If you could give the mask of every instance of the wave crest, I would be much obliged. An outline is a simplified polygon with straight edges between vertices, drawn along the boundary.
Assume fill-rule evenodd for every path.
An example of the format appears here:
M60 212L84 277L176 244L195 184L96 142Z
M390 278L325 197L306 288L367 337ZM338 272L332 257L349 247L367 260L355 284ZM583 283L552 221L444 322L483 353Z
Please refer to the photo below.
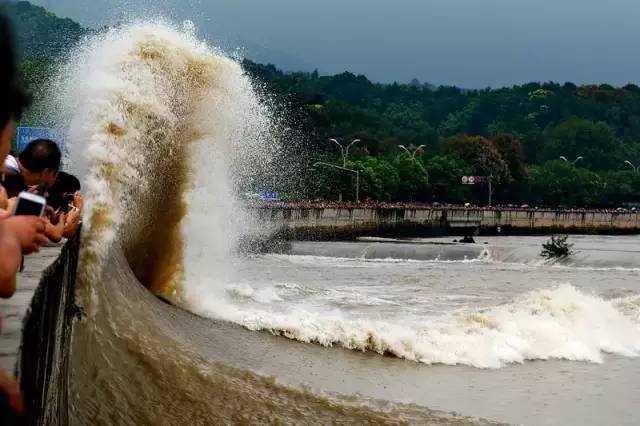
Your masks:
M340 312L319 312L302 309L294 309L282 314L257 310L246 311L231 306L208 308L202 304L198 309L199 314L232 320L252 330L265 330L291 339L328 346L341 346L350 350L370 351L428 364L467 365L482 368L499 368L510 363L521 363L527 360L560 359L601 363L605 353L634 357L640 355L640 325L637 319L637 301L609 301L583 293L571 285L565 284L556 288L533 291L522 296L511 303L482 310L463 310L443 317L426 319L422 322L406 321L401 324L390 321L367 319L356 320L347 318ZM252 296L254 291L245 290L246 297Z
M62 70L55 89L59 106L56 120L70 124L66 132L70 147L72 169L84 178L87 197L80 274L87 283L100 276L103 262L110 247L115 243L122 248L137 278L156 293L178 298L181 285L186 279L185 259L189 257L192 270L206 262L203 255L196 256L186 242L200 243L202 234L214 235L225 243L206 244L209 257L227 256L235 236L232 216L241 217L233 196L234 183L228 167L232 163L239 174L250 170L258 157L263 165L272 157L266 152L273 144L262 143L271 129L267 109L256 96L249 80L238 63L200 42L190 32L178 31L162 22L136 24L113 29L85 41Z

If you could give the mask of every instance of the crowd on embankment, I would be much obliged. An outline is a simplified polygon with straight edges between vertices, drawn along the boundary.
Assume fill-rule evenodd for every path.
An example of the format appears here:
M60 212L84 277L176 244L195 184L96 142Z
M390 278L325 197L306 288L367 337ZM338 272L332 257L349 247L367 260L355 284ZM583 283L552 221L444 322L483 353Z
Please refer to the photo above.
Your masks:
M332 239L351 238L364 235L417 236L489 234L502 235L529 235L562 233L593 234L640 234L640 211L628 209L568 209L538 208L524 205L481 207L470 205L435 205L411 203L342 203L319 201L299 201L293 202L272 201L268 202L255 202L251 206L256 216L267 226L288 238L299 239Z
M16 126L31 100L30 96L23 88L17 69L13 41L8 21L0 11L0 298L10 298L16 292L16 276L22 268L24 256L37 252L42 246L71 237L79 230L83 205L83 200L78 179L60 170L62 155L58 146L54 141L43 139L31 141L24 150L15 156L9 155ZM24 414L24 403L18 379L0 369L0 424L23 424L19 417Z
M576 212L621 213L633 213L640 212L636 207L600 208L571 208L556 206L533 206L526 204L522 205L508 204L501 204L489 206L477 205L469 203L463 204L437 203L399 202L380 202L371 200L367 200L358 202L350 201L343 201L323 200L318 199L312 200L272 201L250 201L249 203L252 207L259 208L277 208L300 209L306 208L315 209L323 209L327 208L338 209L401 209L424 210L441 210L445 209L452 210L495 211L542 211L565 212L569 213Z

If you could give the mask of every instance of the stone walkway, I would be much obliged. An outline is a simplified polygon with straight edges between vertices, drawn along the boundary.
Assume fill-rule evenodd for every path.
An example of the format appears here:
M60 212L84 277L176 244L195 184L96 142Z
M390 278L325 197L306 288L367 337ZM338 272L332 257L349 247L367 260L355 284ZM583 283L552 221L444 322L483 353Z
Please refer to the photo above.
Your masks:
M21 340L22 321L30 304L33 294L38 285L43 270L56 260L60 252L60 247L44 247L39 253L29 256L25 259L24 270L18 277L17 290L13 297L9 299L0 299L0 315L2 319L2 331L0 335L0 368L13 373Z

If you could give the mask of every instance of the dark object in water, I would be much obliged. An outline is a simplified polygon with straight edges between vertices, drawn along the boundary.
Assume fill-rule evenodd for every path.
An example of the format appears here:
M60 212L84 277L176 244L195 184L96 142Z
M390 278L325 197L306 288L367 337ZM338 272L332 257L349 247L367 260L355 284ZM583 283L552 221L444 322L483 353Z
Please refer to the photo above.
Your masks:
M466 243L473 244L475 243L474 237L470 235L467 235L459 241L462 243Z
M553 235L550 240L542 244L542 250L540 254L543 257L548 260L557 259L564 259L572 255L573 255L573 244L567 242L568 238L568 235L564 235L560 236Z

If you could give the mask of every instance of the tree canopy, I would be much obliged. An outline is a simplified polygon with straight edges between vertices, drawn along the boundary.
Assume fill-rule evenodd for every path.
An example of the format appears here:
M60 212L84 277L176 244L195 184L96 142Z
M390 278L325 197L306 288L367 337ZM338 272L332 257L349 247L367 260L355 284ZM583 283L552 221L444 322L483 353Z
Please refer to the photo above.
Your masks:
M310 129L303 143L311 158L318 156L339 158L335 146L326 140L338 137L347 142L357 138L362 141L352 152L353 159L361 162L372 156L396 169L400 180L397 191L389 197L394 200L448 201L453 202L483 202L487 196L487 188L466 188L461 186L460 176L471 174L491 177L498 202L560 204L571 206L607 206L639 202L636 174L627 161L635 165L640 162L640 88L632 84L617 88L606 84L579 86L572 83L534 82L506 88L471 90L413 82L409 84L382 84L371 82L364 76L347 72L332 76L322 76L317 73L286 73L271 65L263 65L244 60L245 69L267 93L277 94L283 111L298 111L296 125ZM397 145L412 147L425 146L411 164L398 165L397 158L402 152ZM370 194L370 196L388 198L389 194Z

